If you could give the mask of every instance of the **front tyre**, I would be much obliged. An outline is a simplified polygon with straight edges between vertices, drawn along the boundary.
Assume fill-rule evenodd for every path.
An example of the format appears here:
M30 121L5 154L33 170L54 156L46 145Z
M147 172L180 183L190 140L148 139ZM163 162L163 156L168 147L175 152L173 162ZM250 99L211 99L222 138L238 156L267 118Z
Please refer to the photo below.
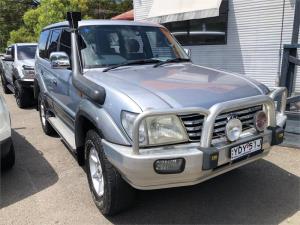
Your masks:
M15 94L16 102L19 108L25 108L32 105L33 103L31 99L31 97L29 91L25 89L27 88L22 87L22 86L18 80L17 79L14 83Z
M52 136L56 133L52 126L51 125L47 120L47 110L43 97L42 93L40 92L38 99L38 106L40 119L42 127L43 130L46 135Z
M101 139L98 133L94 130L90 130L87 134L85 144L85 149L86 169L89 186L92 194L93 199L96 205L99 209L103 215L111 216L129 207L133 203L135 192L133 188L124 181L118 171L111 164L106 157L102 146Z

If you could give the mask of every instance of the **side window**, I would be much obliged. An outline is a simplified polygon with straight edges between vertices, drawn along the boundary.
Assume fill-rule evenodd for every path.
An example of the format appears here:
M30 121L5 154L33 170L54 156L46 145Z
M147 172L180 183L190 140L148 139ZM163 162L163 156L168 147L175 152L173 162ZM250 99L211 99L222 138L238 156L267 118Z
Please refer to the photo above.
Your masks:
M48 48L48 59L49 57L52 52L56 52L58 48L58 42L60 37L61 31L61 29L54 29L56 30L52 30L51 37L49 40L47 50Z
M70 58L71 58L71 33L65 30L63 30L61 34L60 42L59 45L59 49L58 47L59 51L61 51L67 53Z
M44 31L43 31L40 36L38 48L39 48L39 56L42 58L47 58L47 48L46 50L47 41L50 31L48 30Z

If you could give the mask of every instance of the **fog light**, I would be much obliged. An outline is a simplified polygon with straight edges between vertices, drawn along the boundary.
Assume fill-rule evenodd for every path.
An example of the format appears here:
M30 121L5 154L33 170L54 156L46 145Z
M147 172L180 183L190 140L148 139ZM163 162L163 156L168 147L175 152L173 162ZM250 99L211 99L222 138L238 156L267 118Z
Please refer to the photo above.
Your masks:
M257 130L257 131L261 132L265 130L267 126L267 116L265 112L264 111L260 111L256 113L254 117L254 123L255 127Z
M157 173L162 174L172 174L179 173L183 172L185 165L185 161L183 158L179 158L177 159L160 159L155 161L154 164L154 169Z
M242 124L240 120L235 118L233 118L228 121L226 125L226 135L228 140L232 142L238 140L242 132Z

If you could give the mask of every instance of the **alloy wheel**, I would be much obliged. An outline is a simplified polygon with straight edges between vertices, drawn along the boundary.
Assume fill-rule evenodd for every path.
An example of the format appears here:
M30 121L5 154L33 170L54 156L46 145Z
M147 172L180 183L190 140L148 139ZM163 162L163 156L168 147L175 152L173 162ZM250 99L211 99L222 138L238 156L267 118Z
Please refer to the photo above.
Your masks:
M95 146L92 146L89 153L89 170L93 185L93 187L98 196L103 196L104 192L104 178L103 174L100 160L97 152Z

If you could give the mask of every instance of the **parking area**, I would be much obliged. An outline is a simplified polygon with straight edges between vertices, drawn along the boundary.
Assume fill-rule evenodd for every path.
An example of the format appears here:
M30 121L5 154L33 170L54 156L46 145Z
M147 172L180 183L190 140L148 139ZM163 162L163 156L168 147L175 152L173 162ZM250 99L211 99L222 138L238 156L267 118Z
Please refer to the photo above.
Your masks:
M13 170L1 174L1 197L0 224L136 224L281 224L300 224L300 149L295 148L275 147L267 158L256 162L211 180L195 186L154 191L139 191L135 206L131 209L112 218L104 218L94 205L88 187L86 176L83 168L79 167L74 158L58 137L49 137L43 134L40 124L38 113L35 109L22 110L17 108L13 95L5 95L12 119L13 137L16 150L16 164Z

